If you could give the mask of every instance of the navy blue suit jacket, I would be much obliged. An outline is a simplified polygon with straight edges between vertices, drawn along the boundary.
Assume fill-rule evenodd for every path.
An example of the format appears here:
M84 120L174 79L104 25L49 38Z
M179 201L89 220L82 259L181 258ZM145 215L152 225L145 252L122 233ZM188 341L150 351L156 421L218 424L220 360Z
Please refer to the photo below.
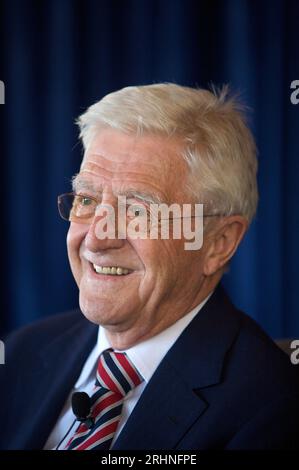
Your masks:
M235 309L221 287L219 286L201 311L184 331L162 361L143 393L114 445L114 449L193 449L255 449L298 448L299 398L299 368L290 363L289 359L249 317ZM0 449L42 449L80 372L85 361L96 342L97 326L88 322L79 310L61 315L57 315L22 329L12 335L6 343L6 365L0 367Z

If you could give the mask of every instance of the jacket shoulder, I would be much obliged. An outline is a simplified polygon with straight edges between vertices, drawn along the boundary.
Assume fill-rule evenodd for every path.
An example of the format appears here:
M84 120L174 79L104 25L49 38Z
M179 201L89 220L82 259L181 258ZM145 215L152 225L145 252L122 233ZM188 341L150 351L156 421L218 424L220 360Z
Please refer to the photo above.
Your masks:
M85 318L79 308L67 312L55 314L25 326L9 334L4 341L5 345L6 356L19 354L27 355L32 350L40 349L53 340L53 338L60 336L64 332L70 330L75 330L89 323Z

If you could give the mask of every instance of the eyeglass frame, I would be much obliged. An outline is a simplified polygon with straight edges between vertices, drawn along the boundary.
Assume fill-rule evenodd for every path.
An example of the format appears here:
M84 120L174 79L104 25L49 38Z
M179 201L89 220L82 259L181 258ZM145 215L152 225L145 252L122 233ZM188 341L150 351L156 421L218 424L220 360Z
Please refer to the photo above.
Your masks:
M74 198L77 196L84 198L88 198L97 203L92 218L94 218L97 208L102 203L96 197L85 194L78 194L75 192L69 192L67 193L63 193L59 195L58 195L57 199L58 209L59 214L62 219L70 223L74 221L62 216L60 209L61 201L65 196L73 196ZM172 220L188 218L205 217L226 217L227 215L228 214L217 213L216 214L212 214L192 215L175 217L161 218L160 217L159 222L163 220ZM81 220L75 222L88 225L92 222L84 222L84 217L79 217L77 218ZM90 216L87 218L89 219L92 217ZM161 205L166 203L160 203ZM160 205L155 203L155 205Z

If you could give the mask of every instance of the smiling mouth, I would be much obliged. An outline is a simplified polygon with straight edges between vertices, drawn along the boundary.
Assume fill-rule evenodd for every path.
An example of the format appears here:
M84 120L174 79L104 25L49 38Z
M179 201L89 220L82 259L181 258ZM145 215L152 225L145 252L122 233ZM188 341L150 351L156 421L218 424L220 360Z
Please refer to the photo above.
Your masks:
M129 274L133 271L129 269L124 267L116 266L100 266L92 263L93 268L94 272L100 275L123 276Z

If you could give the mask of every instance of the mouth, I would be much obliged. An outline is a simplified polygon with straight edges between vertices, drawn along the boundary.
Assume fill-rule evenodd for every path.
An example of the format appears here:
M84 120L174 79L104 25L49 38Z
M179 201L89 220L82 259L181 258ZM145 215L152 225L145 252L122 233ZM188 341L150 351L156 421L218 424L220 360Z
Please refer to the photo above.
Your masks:
M104 275L107 276L111 276L115 277L126 276L134 272L130 269L122 266L101 266L91 263L90 263L92 268L94 272L95 273L100 276Z

